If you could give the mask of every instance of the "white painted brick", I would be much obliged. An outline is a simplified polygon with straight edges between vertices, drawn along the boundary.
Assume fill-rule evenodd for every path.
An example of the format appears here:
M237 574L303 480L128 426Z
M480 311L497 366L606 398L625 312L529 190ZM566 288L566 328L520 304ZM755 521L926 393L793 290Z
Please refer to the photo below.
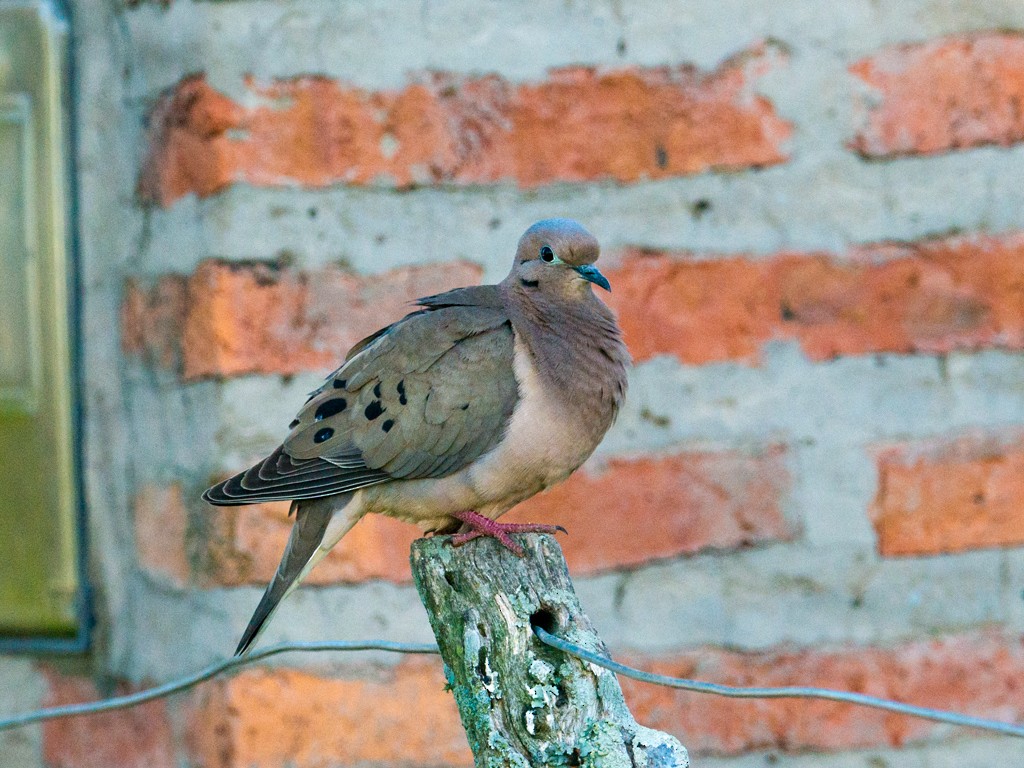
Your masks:
M1003 554L1003 563L1000 571L999 590L1005 602L1005 609L1007 616L1006 623L1010 630L1024 634L1024 550L1018 549L1006 550Z
M685 367L669 357L658 357L639 366L633 371L629 398L622 414L600 450L611 453L626 453L690 442L752 440L813 441L819 445L870 447L873 443L945 435L975 428L1012 428L1024 424L1020 385L1024 372L1024 356L992 350L975 354L955 353L945 367L937 357L888 355L847 357L828 363L811 363L803 357L795 343L768 344L766 358L760 366L727 363ZM668 425L654 430L642 414L644 410L670 419Z
M252 0L242 4L179 0L168 8L146 4L123 15L130 41L142 53L132 72L133 93L150 95L192 72L207 71L212 82L227 90L237 89L246 73L262 79L308 73L341 78L368 88L401 87L410 73L433 69L469 73L498 72L514 80L537 79L549 69L562 66L634 64L656 66L692 61L707 69L769 37L797 50L827 50L851 60L884 45L926 39L954 32L1024 27L1024 8L1013 0L903 0L878 4L860 0L836 4L827 0L769 5L743 0L697 0L683 4L670 0L585 1L568 4L558 0L477 3L472 0L444 0L425 3L396 3L380 0L364 3Z
M154 210L134 268L146 275L192 271L203 258L271 259L288 252L298 266L310 268L340 262L366 273L378 273L397 266L465 259L485 265L485 281L498 281L507 273L519 234L535 220L558 215L578 218L602 241L606 264L621 249L632 246L688 250L706 254L768 256L780 250L843 252L852 245L889 240L913 240L954 231L999 233L1024 228L1024 207L1017 204L1016 186L1024 172L1024 145L1009 149L981 148L927 159L913 158L865 164L840 148L833 155L817 154L759 172L703 175L630 185L599 183L584 185L558 184L527 192L508 184L478 187L423 189L402 193L379 189L334 187L318 190L252 188L241 183L200 202L189 196L166 210ZM711 203L706 213L698 216L692 210L697 200Z
M834 644L882 645L929 635L961 632L1007 621L1008 616L999 577L1002 559L1000 552L975 552L958 556L882 561L869 549L835 546L815 549L801 544L778 544L724 556L708 554L650 566L627 575L601 577L592 585L581 579L581 598L607 644L614 649L662 652L705 645L757 650L784 644L800 647Z
M0 719L17 715L33 710L41 706L46 690L44 678L31 659L7 656L0 656L0 690L4 691L0 698ZM24 768L42 768L41 740L41 726L36 725L0 732L0 765Z
M708 645L751 650L769 649L775 646L884 645L922 637L973 630L1020 619L1020 607L1010 604L1021 592L1020 574L1001 580L1005 562L1000 551L976 552L950 557L879 560L872 551L850 547L812 548L797 544L779 544L723 556L707 554L649 566L634 572L575 579L581 602L611 650L663 653ZM120 643L108 657L109 672L134 680L166 680L230 654L262 592L257 587L179 592L134 579L130 610L112 626ZM380 639L430 643L432 634L413 586L371 582L354 586L302 587L284 603L260 642L265 645L286 641ZM319 665L323 659L297 656L282 661L290 665ZM397 661L385 654L372 655L380 664ZM347 655L330 661L346 664Z

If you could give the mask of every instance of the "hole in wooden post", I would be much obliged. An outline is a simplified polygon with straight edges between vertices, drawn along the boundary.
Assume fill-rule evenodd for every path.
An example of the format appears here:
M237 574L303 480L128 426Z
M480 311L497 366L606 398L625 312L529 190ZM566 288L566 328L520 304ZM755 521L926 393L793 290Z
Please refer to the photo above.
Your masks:
M562 651L550 646L537 636L537 629L557 637L563 635L570 619L567 610L562 606L542 605L529 616L532 639L532 648L537 657L558 668L565 657Z
M490 686L492 681L488 659L487 649L484 645L478 650L477 667L477 672L481 680L485 687Z
M565 682L564 680L559 680L557 687L557 694L555 706L559 708L565 707L569 702L569 697Z
M556 614L549 608L543 606L530 616L530 623L532 627L538 627L551 634L557 634L560 623Z

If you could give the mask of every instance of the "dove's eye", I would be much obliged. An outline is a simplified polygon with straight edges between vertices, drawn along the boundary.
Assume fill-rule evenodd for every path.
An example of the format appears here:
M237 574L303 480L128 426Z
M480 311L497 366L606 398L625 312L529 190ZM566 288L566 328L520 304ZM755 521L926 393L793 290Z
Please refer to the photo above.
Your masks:
M555 260L555 255L553 251L550 247L545 245L540 250L540 258L545 262L550 263Z

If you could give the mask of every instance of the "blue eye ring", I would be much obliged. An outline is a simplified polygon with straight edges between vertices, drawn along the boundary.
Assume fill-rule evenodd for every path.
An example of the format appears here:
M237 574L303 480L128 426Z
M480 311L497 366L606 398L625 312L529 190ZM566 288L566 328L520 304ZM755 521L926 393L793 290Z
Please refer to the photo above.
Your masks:
M541 260L547 263L552 263L556 259L555 255L553 251L549 246L545 245L540 250L539 256Z

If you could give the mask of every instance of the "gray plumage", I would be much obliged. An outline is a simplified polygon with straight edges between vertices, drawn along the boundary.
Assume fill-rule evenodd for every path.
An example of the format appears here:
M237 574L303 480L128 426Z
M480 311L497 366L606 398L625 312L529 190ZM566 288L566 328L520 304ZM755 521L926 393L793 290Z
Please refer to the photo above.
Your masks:
M204 499L217 506L291 499L297 520L280 566L235 651L241 655L251 646L279 603L364 514L378 513L415 523L425 531L452 532L462 523L451 515L471 510L493 521L519 502L566 478L588 458L612 423L625 396L628 356L612 313L594 294L590 284L609 285L593 265L600 251L596 240L575 221L551 218L531 226L520 239L512 271L500 284L462 288L418 300L419 309L355 345L345 359L303 406L282 445L263 461L204 492Z

